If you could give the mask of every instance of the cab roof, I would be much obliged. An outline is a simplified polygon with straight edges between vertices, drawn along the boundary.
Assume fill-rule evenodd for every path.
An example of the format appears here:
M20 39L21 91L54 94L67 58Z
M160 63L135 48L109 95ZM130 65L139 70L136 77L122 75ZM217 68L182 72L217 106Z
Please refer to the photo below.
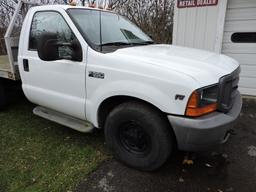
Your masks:
M34 7L33 6L34 9L41 10L50 10L55 9L53 10L60 9L66 10L69 9L79 9L94 10L102 11L107 12L113 13L113 11L103 9L95 8L80 6L63 5L62 5L42 5Z

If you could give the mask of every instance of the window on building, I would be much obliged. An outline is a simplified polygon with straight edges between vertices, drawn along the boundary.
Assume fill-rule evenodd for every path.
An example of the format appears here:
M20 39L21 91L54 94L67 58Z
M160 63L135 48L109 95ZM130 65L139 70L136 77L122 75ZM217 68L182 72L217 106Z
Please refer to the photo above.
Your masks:
M234 43L256 43L256 32L235 32L237 33L233 33L231 37L231 41Z

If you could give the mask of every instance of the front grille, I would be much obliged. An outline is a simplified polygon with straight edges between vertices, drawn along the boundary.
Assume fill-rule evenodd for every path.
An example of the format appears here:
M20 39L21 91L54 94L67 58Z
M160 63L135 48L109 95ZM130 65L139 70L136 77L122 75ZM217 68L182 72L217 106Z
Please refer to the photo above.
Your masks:
M239 66L235 71L230 74L220 78L219 85L218 104L218 111L224 112L226 113L232 108L234 101L234 99L237 93L239 78L239 74L241 70Z

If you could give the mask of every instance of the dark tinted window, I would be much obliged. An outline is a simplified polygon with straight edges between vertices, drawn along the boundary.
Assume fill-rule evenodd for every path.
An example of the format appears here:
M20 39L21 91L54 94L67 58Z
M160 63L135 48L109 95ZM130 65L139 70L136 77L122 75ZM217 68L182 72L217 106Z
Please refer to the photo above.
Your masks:
M45 32L49 32L56 33L59 42L70 42L76 39L74 35L62 16L59 13L55 12L37 12L34 16L32 23L29 42L29 50L37 50L37 41L42 33ZM71 50L69 47L65 46L66 47L59 47L59 53L61 57L67 57L71 55Z
M233 34L232 34L231 38L232 42L237 43L256 43L256 32L238 32Z

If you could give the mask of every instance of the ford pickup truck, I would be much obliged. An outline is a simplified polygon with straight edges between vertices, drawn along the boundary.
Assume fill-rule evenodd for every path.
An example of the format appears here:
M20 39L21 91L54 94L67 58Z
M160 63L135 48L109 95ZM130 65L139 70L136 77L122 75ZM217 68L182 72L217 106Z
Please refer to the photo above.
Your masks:
M205 150L227 141L241 109L242 102L238 87L240 68L238 62L229 57L206 51L163 44L155 44L153 40L129 20L111 11L74 6L58 5L36 6L27 11L19 37L15 39L7 38L13 26L7 31L6 40L10 66L8 71L0 68L0 108L4 107L7 101L5 80L21 80L23 91L27 99L38 106L32 111L39 116L82 132L89 132L96 128L100 128L104 130L106 142L116 158L127 165L140 170L150 171L158 168L164 164L175 149L190 151L196 151ZM16 7L22 6L22 0ZM13 50L17 50L16 59Z

